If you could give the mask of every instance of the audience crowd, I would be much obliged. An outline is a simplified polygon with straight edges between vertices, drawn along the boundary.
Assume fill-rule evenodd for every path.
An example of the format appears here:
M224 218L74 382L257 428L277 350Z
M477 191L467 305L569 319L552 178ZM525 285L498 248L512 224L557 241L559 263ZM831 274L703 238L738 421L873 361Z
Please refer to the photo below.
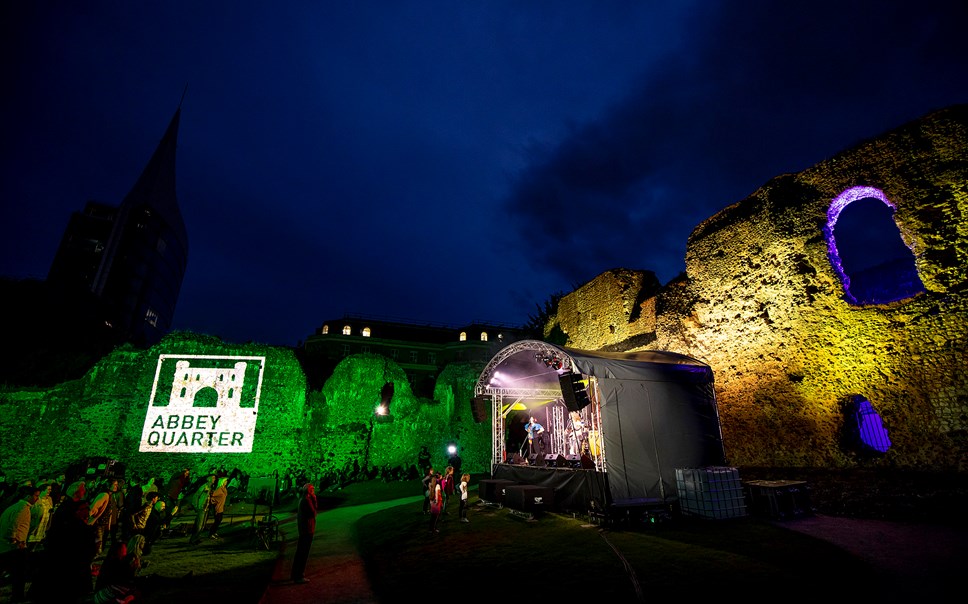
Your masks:
M172 521L182 510L193 509L195 520L189 543L197 545L209 518L213 523L205 532L210 539L219 539L218 531L226 503L246 492L248 476L238 470L213 469L194 480L189 469L182 469L168 478L132 475L127 477L102 464L78 471L12 484L0 476L0 577L10 586L12 602L75 604L137 603L145 589L139 573L150 564L147 558L158 539L172 535Z
M75 464L59 475L13 483L0 476L0 580L11 588L13 602L72 604L137 603L149 586L141 571L151 563L147 558L158 539L177 536L171 521L182 512L191 513L193 520L179 524L179 528L191 527L184 536L192 546L200 543L203 538L218 540L226 504L248 496L258 503L302 497L309 477L294 468L250 483L249 476L240 470L213 469L195 478L189 468L182 468L169 477L126 475L124 464L110 463ZM379 479L390 481L416 479L426 470L446 486L447 482L430 468L422 455L417 465L403 467L361 468L356 460L315 480L320 487L338 490L352 482ZM453 483L460 474L449 468L447 478ZM446 490L444 495L449 500L454 490ZM276 495L269 497L274 485Z

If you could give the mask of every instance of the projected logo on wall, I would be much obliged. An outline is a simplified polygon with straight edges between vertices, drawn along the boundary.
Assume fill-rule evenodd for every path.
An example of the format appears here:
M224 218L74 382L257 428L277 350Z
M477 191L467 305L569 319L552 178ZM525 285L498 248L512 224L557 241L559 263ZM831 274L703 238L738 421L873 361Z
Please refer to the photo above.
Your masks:
M251 452L252 448L266 357L242 356L164 355L159 357L139 448L140 452L242 453Z

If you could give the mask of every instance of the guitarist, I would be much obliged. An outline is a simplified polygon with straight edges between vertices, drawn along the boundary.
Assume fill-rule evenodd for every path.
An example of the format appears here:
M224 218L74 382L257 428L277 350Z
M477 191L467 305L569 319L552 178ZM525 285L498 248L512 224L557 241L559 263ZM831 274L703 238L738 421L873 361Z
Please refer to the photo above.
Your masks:
M528 436L529 454L533 455L535 452L534 442L537 438L538 450L539 454L543 454L544 446L543 436L542 435L545 431L542 425L531 415L529 422L524 426Z

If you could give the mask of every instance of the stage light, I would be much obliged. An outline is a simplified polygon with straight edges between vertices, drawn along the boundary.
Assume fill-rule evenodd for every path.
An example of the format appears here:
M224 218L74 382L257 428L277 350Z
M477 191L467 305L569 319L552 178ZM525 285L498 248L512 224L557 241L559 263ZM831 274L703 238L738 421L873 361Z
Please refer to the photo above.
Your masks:
M447 452L449 456L453 455L457 452L457 448L455 444L452 443L447 445Z
M555 369L557 371L562 369L563 365L563 361L556 353L548 354L535 353L535 360L543 364L547 367Z

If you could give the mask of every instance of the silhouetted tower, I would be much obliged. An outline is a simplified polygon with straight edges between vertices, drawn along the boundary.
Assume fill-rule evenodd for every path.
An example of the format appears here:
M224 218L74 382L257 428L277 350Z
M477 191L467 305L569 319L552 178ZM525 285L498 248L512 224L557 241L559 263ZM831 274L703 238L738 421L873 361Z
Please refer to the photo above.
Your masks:
M176 111L160 143L134 186L117 208L89 200L83 212L75 212L71 218L49 272L48 281L51 285L75 291L84 289L93 293L101 302L118 341L130 342L139 346L150 346L158 342L170 329L187 264L188 252L187 232L177 203L175 171L176 146L181 107Z

